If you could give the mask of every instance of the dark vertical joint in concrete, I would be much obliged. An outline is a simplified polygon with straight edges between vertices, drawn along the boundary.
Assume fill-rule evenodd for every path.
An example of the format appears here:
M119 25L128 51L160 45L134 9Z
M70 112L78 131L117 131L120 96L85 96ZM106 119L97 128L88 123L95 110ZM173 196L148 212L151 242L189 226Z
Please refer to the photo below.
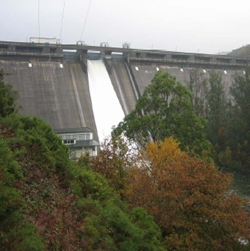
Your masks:
M44 46L42 50L42 53L50 53L50 47L48 46Z
M16 52L16 46L15 45L11 45L11 43L8 47L8 51L11 52Z
M77 58L79 59L80 63L81 66L83 71L87 74L87 50L78 49L77 52Z
M123 55L123 60L129 64L130 62L130 54L126 52L124 52Z
M136 58L140 58L141 57L141 53L140 52L136 52Z
M236 64L236 59L234 58L233 57L230 61L231 64Z
M210 63L213 64L213 63L217 63L217 58L215 57L211 57L210 59Z
M189 59L188 60L188 61L193 63L195 59L194 56L195 55L190 55Z
M56 49L56 53L61 54L62 54L63 50L62 51L62 47L57 47Z
M124 61L125 67L126 65L127 72L130 78L133 78L131 79L130 79L132 87L133 85L135 89L136 90L132 90L134 91L135 98L136 96L136 102L140 97L141 95L139 90L138 85L136 81L136 79L133 73L131 66L129 62Z
M112 52L110 51L106 52L108 51L103 51L101 54L101 56L105 65L106 68L109 74L112 74L112 68L108 61L109 60L111 60L111 54Z
M166 54L164 57L165 60L171 60L172 59L172 55L170 54Z

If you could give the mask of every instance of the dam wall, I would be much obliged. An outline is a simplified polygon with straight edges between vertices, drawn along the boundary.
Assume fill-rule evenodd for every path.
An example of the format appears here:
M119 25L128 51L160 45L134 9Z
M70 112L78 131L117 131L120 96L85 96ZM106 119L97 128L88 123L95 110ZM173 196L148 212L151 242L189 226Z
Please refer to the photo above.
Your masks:
M226 95L228 97L230 96L229 91L233 81L233 78L236 73L243 74L244 70L234 69L236 70L228 69L219 69L203 67L201 68L196 67L196 68L185 66L177 67L179 66L171 66L163 64L158 63L158 64L147 65L139 64L133 61L130 65L139 90L141 96L144 90L151 82L156 72L160 70L164 72L168 72L170 75L175 76L178 81L187 86L189 85L190 81L190 75L193 70L198 70L204 80L204 78L209 78L211 70L217 73L222 77L222 81L224 84Z
M133 84L129 75L129 73L123 60L113 60L109 59L107 63L110 65L110 69L111 69L109 73L113 86L121 105L125 115L129 114L135 107L137 99L135 93L134 89Z
M16 61L8 60L0 60L0 69L11 75L5 76L5 82L13 85L13 88L19 92L18 104L22 106L20 113L24 115L41 117L55 129L90 127L94 132L94 139L98 141L96 126L93 114L92 105L89 91L88 78L87 74L83 72L80 64L72 61L66 61L61 63L55 62L44 62L30 61L26 62L25 60Z
M9 42L0 42L0 68L11 75L5 76L5 82L12 84L19 93L18 103L24 108L19 112L24 115L40 117L50 124L54 130L60 129L89 127L93 131L95 141L99 140L97 128L102 121L95 121L93 102L90 91L92 86L89 80L88 69L88 60L102 60L112 85L115 94L125 115L129 114L134 108L137 100L142 94L144 90L150 83L157 71L167 71L181 83L188 86L190 81L190 73L194 70L198 70L202 78L209 78L209 71L216 71L221 75L227 95L229 96L229 89L232 84L234 73L243 74L249 60L217 55L209 55L159 51L148 51L135 49L71 45L49 45ZM116 116L113 107L118 105L114 103L107 112L112 116ZM102 91L107 101L109 99L109 94ZM101 88L104 83L100 80L98 84ZM104 74L96 71L96 75Z

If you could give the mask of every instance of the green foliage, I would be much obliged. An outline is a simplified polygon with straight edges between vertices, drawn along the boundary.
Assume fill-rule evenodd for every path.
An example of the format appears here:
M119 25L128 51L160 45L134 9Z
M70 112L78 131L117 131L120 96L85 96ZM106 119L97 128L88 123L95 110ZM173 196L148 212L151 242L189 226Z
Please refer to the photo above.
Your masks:
M244 75L239 74L235 75L234 80L234 82L231 88L230 89L231 94L234 98L235 106L241 109L241 117L248 125L249 127L250 123L250 114L249 110L250 106L250 102L249 98L250 92L250 69L248 68L247 68Z
M77 204L82 218L87 225L83 228L83 234L89 245L89 250L96 248L100 248L97 250L122 250L126 251L149 250L161 250L161 235L160 230L154 222L152 217L148 215L144 209L140 208L135 208L131 213L126 204L119 199L114 193L103 176L94 172L90 167L75 165L70 170L71 174L74 178L71 182L72 191L78 198Z
M207 125L207 132L208 138L213 145L215 145L219 140L219 131L221 127L225 126L227 117L227 102L225 97L224 84L222 81L222 77L217 73L212 71L208 80L209 84L209 89L206 96L206 112L205 116L208 122Z
M6 250L10 250L9 248L11 248L11 250L25 251L40 251L45 250L44 240L37 233L37 229L31 224L27 222L23 221L15 230L10 233L11 234L11 238L8 242L6 246Z
M9 139L10 146L13 146L17 159L22 160L25 154L25 161L33 160L40 164L44 169L49 170L59 168L63 169L69 162L68 158L69 154L69 150L67 146L63 145L60 138L52 131L52 128L41 119L36 117L32 118L13 114L1 120L1 122L10 130L15 131L15 137Z
M192 102L195 108L196 114L202 114L207 121L206 128L207 139L211 142L214 148L213 155L214 161L221 166L236 170L239 169L249 169L250 161L250 147L249 143L250 137L250 116L249 109L250 105L248 96L250 92L250 73L249 69L246 69L245 74L236 74L234 77L234 81L230 89L231 100L226 96L225 87L227 83L223 83L222 76L214 71L209 71L209 77L205 78L199 70L191 71L189 87L193 94L192 98Z
M219 163L223 166L227 167L231 167L230 166L232 162L232 153L230 148L228 147L226 147L225 151L221 151L218 156Z
M83 166L80 168L76 165L71 167L69 171L74 178L71 180L70 184L72 188L73 193L78 196L83 196L85 199L89 194L94 200L104 201L113 196L112 190L111 190L103 176L94 172L89 168L87 168Z
M12 114L0 119L0 159L0 186L1 190L0 197L0 242L2 250L88 250L161 250L161 235L160 230L149 215L142 208L131 212L126 204L116 195L106 179L101 175L92 170L85 159L77 163L69 161L69 150L53 132L50 126L38 118L23 117L16 114Z
M24 202L21 191L14 187L14 183L22 178L22 173L20 172L20 168L18 164L14 159L13 153L11 152L6 143L2 137L0 137L0 192L0 242L1 250L10 250L31 251L36 250L38 251L43 250L43 243L42 239L38 236L36 232L36 228L24 220L20 210L24 207Z
M250 144L249 146L250 138L250 114L249 110L250 104L249 98L250 90L250 70L246 69L245 74L236 74L234 77L234 81L230 89L230 93L232 96L232 101L226 104L225 96L221 79L218 75L213 74L210 79L211 89L207 96L208 108L207 112L208 126L207 128L209 140L216 146L217 156L218 154L217 160L220 165L236 170L237 169L249 170L250 162Z
M243 169L249 170L250 162L250 144L249 146L250 138L250 114L249 110L250 104L249 98L250 90L250 70L248 67L245 71L245 75L241 75L239 74L235 75L233 84L230 89L231 94L233 97L233 105L230 112L231 112L227 130L225 132L225 136L228 141L228 146L231 148L233 160L241 164Z
M1 155L0 162L0 209L0 243L3 245L9 237L9 233L14 226L18 223L20 217L17 212L23 202L20 198L20 192L16 189L11 186L12 184L18 176L18 165L13 159L13 157L4 140L0 136L0 157Z
M145 147L149 139L153 141L162 141L167 137L172 136L176 138L181 144L182 149L189 149L200 154L205 149L209 148L209 143L205 138L205 120L195 114L195 112L191 102L191 93L187 87L176 81L176 78L166 73L159 71L152 80L152 84L147 87L142 95L137 102L136 107L130 114L126 116L123 122L115 129L115 133L120 134L124 132L127 137L134 140Z
M190 72L190 80L187 86L190 90L192 93L191 101L194 108L196 114L200 116L204 116L205 114L206 99L206 95L208 88L208 80L205 75L204 72L199 69L192 69Z
M18 111L18 107L15 103L16 99L18 98L18 94L17 91L12 90L12 86L9 84L5 84L4 81L4 74L3 70L0 69L0 117L5 117L9 115Z

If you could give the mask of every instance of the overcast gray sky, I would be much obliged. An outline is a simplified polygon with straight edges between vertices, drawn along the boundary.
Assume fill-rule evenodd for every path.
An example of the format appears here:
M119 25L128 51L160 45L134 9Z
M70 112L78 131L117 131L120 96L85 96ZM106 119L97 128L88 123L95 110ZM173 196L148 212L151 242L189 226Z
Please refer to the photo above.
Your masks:
M90 0L0 0L0 41L18 41L22 42L29 41L30 37L39 37L39 21L40 23L40 37L53 37L60 38L60 33L62 43L76 43L81 37L85 21L86 23L82 38L86 44L98 45L102 42L108 42L110 46L115 46L120 47L126 41L131 42L131 48L154 49L162 49L172 51L209 53L216 53L226 51L231 51L249 43L250 43L250 0L239 0L235 1L225 0L125 0L92 0L88 11ZM62 20L63 9L64 9L63 22L62 26ZM87 12L88 17L86 22Z

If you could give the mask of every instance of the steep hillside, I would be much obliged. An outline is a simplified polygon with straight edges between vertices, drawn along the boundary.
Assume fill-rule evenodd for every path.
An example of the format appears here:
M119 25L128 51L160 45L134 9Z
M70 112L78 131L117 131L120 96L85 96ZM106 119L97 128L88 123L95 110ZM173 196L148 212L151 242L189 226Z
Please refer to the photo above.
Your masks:
M23 251L62 250L72 251L77 250L161 250L160 243L161 236L159 227L153 222L152 217L147 214L144 209L136 208L131 211L114 193L105 179L83 163L73 163L68 159L69 149L62 144L60 139L45 122L40 119L20 116L13 114L0 120L0 186L1 190L0 197L0 242L1 250Z
M232 56L242 58L249 58L250 56L250 45L246 45L244 46L239 48L232 51L233 52L228 53L229 56Z

